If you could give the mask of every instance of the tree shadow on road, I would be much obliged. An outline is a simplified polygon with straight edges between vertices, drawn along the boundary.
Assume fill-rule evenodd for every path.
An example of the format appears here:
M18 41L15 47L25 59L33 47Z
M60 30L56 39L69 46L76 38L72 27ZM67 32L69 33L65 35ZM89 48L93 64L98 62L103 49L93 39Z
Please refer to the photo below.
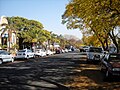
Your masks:
M1 72L0 79L0 90L69 90L68 88L63 85L60 84L54 81L46 80L42 79L44 78L41 79L40 77L44 75L40 72L42 72L42 69L39 68L39 69L35 67L34 63L30 63L24 64L22 61L21 63L14 65L5 65L0 67L0 74ZM39 74L39 78L37 75L38 72L42 74ZM30 66L30 64L33 64L33 67Z

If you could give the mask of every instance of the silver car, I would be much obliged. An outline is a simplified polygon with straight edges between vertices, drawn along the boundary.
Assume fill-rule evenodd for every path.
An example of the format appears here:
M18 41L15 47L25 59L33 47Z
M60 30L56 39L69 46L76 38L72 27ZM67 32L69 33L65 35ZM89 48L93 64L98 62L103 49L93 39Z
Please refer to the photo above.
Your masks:
M87 51L87 62L96 61L100 61L104 55L104 52L102 48L100 47L89 47L89 49Z
M4 50L0 50L0 64L2 64L4 62L13 62L14 61L14 57L8 52Z

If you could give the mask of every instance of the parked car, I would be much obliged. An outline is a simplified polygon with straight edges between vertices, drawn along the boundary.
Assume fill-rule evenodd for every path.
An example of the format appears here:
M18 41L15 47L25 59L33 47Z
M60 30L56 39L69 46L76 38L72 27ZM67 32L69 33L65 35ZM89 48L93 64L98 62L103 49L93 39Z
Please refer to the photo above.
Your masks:
M80 52L86 52L89 48L91 46L82 46L79 48Z
M79 52L84 52L83 47L82 45L79 49L81 51Z
M0 50L0 64L2 64L4 62L13 62L14 61L14 57L8 52L4 50Z
M70 47L68 50L68 52L71 52L72 51Z
M101 67L101 71L104 72L105 78L105 79L110 77L114 75L117 76L115 75L120 76L120 53L109 53L111 54L106 54L104 58L101 60L101 65L100 63Z
M84 46L83 48L83 52L86 52L89 48L91 46Z
M42 49L36 49L35 52L35 56L39 57L40 56L41 57L46 56L46 51Z
M65 48L64 52L65 50L65 53L68 53L68 49Z
M60 50L62 51L60 52L65 53L65 50L63 49Z
M56 48L55 51L56 55L57 54L63 53L61 48Z
M87 62L96 61L100 61L104 55L104 52L102 48L100 47L89 47L89 48L86 52L87 58Z
M47 50L46 53L46 55L53 55L55 53L50 50Z
M24 50L19 50L17 53L15 58L18 59L25 59L34 58L35 56L33 52L31 51L33 50L27 49L22 49Z

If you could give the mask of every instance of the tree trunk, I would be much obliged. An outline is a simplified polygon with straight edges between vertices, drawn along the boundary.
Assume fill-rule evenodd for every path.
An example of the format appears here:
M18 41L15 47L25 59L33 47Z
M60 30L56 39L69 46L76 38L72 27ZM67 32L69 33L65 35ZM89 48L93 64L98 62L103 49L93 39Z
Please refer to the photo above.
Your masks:
M104 43L105 41L107 46L107 43L108 45L106 37L104 41L102 41L100 35L93 29L92 29L97 37L101 44L103 49L105 50L109 49L107 48L106 47Z
M116 39L113 33L111 34L110 32L109 35L113 42L116 47L117 51L118 53L119 51L118 44Z
M117 52L120 52L120 38L118 38L118 47L119 51Z

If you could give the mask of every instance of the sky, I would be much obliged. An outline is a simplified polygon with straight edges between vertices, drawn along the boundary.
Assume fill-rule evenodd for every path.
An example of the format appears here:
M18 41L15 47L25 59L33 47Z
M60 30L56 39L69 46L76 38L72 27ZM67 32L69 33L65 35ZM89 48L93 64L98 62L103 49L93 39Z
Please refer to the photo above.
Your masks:
M17 16L26 18L30 20L34 20L38 21L43 24L45 30L51 31L56 34L61 35L59 34L66 35L64 34L73 35L79 38L80 39L82 38L82 34L81 34L80 30L74 29L76 30L68 30L66 26L62 24L61 25L62 20L61 16L63 15L65 11L65 7L69 2L69 0L0 0L0 16L4 16L3 15L8 17Z

